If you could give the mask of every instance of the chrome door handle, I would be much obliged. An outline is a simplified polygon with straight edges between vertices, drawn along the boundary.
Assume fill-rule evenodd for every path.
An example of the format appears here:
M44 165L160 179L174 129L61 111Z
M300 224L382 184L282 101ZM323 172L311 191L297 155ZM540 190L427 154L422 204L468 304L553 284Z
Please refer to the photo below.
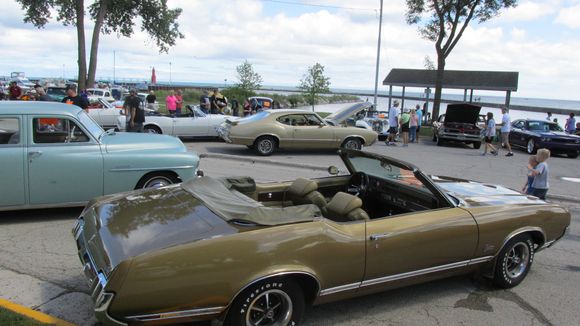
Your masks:
M372 241L376 241L382 239L387 238L391 236L391 233L384 233L380 234L374 234L370 236L370 240Z
M28 154L29 157L33 157L42 155L42 151L29 151Z

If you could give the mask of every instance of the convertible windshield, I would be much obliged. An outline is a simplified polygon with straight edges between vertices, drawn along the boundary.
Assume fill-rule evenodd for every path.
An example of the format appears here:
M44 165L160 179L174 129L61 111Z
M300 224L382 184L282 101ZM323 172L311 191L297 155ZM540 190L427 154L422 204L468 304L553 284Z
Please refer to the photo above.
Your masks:
M529 130L540 131L556 131L560 132L564 130L558 125L559 124L554 123L539 121L531 121L527 124L529 125Z
M204 117L207 115L198 107L194 107L193 110L195 114L195 116L200 117Z
M370 176L371 176L387 180L392 180L397 183L422 189L427 189L419 179L417 179L413 171L393 164L385 160L381 160L376 158L360 156L349 156L349 162L356 172L362 172Z
M88 130L88 132L92 134L95 139L98 139L104 132L104 130L87 114L83 111L78 112L78 118L83 126Z

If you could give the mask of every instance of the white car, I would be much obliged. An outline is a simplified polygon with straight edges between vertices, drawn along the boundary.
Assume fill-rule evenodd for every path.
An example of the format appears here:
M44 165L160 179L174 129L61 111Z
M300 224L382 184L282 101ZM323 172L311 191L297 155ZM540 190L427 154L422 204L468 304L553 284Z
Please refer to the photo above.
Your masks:
M150 94L146 93L141 93L140 91L137 95L143 108L151 110L158 111L159 107L159 105L157 101L155 103L154 102L152 107L148 107L147 104L146 97ZM122 108L125 100L125 98L130 94L127 92L121 95L122 100L115 101L113 104L114 105L118 108Z
M117 127L117 120L122 114L122 110L116 107L107 101L103 98L89 98L89 102L88 111L90 117L91 117L105 130Z
M182 115L175 117L160 114L156 112L146 112L144 127L145 132L170 135L181 137L219 137L216 129L227 120L233 121L240 118L227 115L215 114L207 114L201 111L199 107L187 105L185 111ZM126 118L124 115L117 118L117 129L121 131L126 131Z
M107 89L92 88L88 88L87 91L90 100L91 99L95 99L102 98L111 103L115 101L115 99L112 95L111 91Z

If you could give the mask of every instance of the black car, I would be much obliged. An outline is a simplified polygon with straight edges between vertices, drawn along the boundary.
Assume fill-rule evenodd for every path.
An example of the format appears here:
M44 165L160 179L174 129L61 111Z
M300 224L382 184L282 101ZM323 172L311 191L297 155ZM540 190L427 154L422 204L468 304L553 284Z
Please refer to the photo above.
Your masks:
M580 136L565 133L563 129L556 123L545 120L515 120L511 126L512 128L509 137L511 145L525 149L530 154L534 154L539 148L548 148L552 153L565 154L571 158L575 158L579 156L580 152Z

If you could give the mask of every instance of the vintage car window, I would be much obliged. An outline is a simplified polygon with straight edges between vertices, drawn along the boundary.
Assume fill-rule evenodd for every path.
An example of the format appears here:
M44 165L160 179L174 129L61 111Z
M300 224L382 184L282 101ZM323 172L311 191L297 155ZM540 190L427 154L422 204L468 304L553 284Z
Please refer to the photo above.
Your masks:
M282 116L278 118L277 117L277 121L281 123L286 125L297 126L304 126L308 125L308 123L304 115L300 114L291 114L289 115Z
M79 143L88 142L90 139L76 123L70 119L51 117L39 117L33 119L33 139L34 143L41 143L45 144L50 143Z
M526 124L522 121L516 121L513 125L514 128L523 129L525 125Z
M5 145L11 145L20 143L20 128L19 119L10 117L11 118L0 118L0 146Z
M393 181L399 184L413 187L419 189L428 191L424 184L414 175L413 171L390 164L388 162L373 158L356 156L354 157L349 157L349 160L356 172L363 172L368 175L382 179Z
M322 122L319 117L313 114L308 114L310 115L306 115L307 124L311 126L320 126L320 125Z
M198 107L193 107L194 115L197 117L204 117L207 115Z

